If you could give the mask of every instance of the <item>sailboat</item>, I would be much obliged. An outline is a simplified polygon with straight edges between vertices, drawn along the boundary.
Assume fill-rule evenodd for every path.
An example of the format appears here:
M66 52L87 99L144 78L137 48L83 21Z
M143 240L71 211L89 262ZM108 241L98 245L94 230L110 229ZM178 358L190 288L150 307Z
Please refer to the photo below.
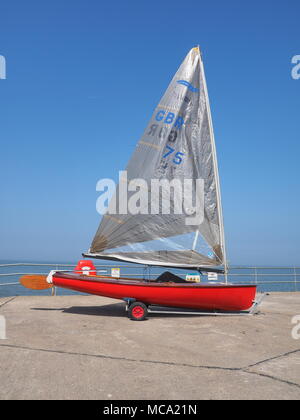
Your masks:
M225 283L210 283L190 282L168 271L154 281L128 278L117 278L106 276L97 276L90 268L94 268L90 260L83 260L88 267L86 272L52 272L46 277L49 285L112 298L126 300L130 318L137 320L145 319L149 305L154 305L208 311L245 311L254 304L256 292L256 285L229 284L227 280L228 269L226 255L219 177L216 151L211 114L201 51L198 46L190 50L175 74L154 112L126 168L121 174L119 183L111 199L88 252L84 253L83 257L139 264L207 273L211 272L224 274Z

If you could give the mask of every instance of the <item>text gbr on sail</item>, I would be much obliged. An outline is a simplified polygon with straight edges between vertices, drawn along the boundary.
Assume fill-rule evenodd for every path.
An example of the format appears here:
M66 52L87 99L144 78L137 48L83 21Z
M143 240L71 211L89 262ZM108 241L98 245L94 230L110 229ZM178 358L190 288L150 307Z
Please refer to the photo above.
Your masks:
M162 121L166 124L172 124L174 121L174 126L172 127L180 129L184 122L183 118L181 116L177 116L172 112L168 112L162 109L156 113L155 120L158 121Z

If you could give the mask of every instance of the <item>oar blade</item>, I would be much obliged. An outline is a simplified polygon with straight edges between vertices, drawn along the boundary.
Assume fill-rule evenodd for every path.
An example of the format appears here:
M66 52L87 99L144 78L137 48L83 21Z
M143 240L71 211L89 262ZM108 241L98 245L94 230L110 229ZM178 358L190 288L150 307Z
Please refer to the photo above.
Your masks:
M19 280L22 285L27 288L35 290L39 290L48 289L54 286L53 285L53 284L46 282L47 276L43 275L23 275Z

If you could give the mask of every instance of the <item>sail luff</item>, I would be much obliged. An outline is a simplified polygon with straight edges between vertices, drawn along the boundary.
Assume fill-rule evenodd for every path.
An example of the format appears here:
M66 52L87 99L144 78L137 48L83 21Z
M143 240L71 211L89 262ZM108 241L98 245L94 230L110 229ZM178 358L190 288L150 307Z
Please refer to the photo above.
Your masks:
M217 205L219 221L220 240L220 244L222 252L225 271L225 278L227 284L227 271L228 271L226 250L225 241L225 237L223 216L221 196L220 187L219 173L218 166L216 149L214 133L211 112L209 99L207 86L205 74L204 67L202 59L202 54L199 47L198 48L200 59L200 64L204 87L204 92L206 99L209 127L211 138L212 151L213 163L215 174L216 189L217 199L218 205Z

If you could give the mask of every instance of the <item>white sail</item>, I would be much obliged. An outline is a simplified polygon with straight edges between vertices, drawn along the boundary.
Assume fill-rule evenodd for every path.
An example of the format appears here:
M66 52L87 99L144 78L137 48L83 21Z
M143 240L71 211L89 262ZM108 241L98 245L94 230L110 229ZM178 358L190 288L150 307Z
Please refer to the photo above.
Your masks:
M141 138L111 201L108 211L103 217L87 255L91 257L121 260L152 265L162 265L174 267L204 267L226 265L224 234L216 153L206 84L202 60L198 46L190 51L176 73L155 110ZM147 194L148 200L139 204L139 211L133 214L128 211L128 202L138 200L139 194L127 187L135 184Z

